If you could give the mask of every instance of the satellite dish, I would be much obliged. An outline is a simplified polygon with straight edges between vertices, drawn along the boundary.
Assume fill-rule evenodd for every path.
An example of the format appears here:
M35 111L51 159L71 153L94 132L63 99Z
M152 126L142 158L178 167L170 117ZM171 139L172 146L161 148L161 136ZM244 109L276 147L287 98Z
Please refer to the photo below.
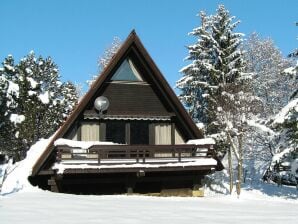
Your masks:
M97 97L94 102L94 107L98 110L100 114L104 111L108 109L109 105L109 100L104 96L99 96L101 97Z

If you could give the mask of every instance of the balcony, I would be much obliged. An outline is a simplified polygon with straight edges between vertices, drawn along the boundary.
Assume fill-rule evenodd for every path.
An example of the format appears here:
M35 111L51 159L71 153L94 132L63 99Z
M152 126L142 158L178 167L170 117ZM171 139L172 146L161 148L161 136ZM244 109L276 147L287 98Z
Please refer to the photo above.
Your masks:
M209 171L217 169L218 161L216 160L214 155L213 144L203 144L199 145L195 144L163 145L134 145L114 144L110 142L87 142L66 140L64 139L55 143L57 155L56 158L56 162L52 168L58 173L62 174L83 173L106 173L139 172L145 171L148 172L173 171L188 171L202 170Z

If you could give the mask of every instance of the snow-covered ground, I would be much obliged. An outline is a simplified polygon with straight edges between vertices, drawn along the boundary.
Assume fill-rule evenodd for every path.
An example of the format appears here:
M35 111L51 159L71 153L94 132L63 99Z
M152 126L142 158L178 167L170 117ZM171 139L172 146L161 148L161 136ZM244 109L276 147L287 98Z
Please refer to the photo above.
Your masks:
M180 223L185 223L189 224L194 223L239 223L243 224L247 223L251 224L260 223L284 223L286 224L297 223L298 215L298 204L297 200L291 199L284 199L276 197L266 197L256 191L250 191L244 190L240 200L235 196L212 196L201 198L165 197L133 196L120 195L118 196L91 196L73 195L54 193L44 191L20 192L4 196L0 196L0 214L1 224L34 223L46 224L61 223L65 224L70 223L109 223L114 224L119 223L123 224L144 223L169 223L173 224Z
M275 184L266 184L262 183L256 184L251 188L244 186L240 198L237 198L236 194L228 195L216 193L208 188L205 190L206 196L203 198L187 197L158 197L131 195L100 196L90 195L89 196L64 194L55 193L44 191L32 186L26 178L30 175L33 164L45 148L50 139L40 141L33 146L27 154L27 158L13 165L8 169L7 176L4 182L0 196L0 224L27 224L38 223L42 224L75 223L85 224L94 223L129 224L138 223L169 223L173 224L180 223L185 223L189 224L196 223L219 223L223 224L228 223L252 224L259 223L287 223L285 224L297 223L298 215L298 191L293 187L279 187ZM220 190L219 186L227 188L224 183L220 185L215 185L214 189Z

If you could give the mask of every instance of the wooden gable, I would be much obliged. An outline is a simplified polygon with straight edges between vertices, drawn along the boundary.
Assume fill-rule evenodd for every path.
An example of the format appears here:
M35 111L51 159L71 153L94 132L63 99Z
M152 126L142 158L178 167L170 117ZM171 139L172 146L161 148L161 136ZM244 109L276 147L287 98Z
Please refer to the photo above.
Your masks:
M184 135L186 139L196 139L204 137L192 120L167 82L151 58L134 31L132 31L126 40L99 77L93 84L90 89L82 99L75 109L56 133L47 148L36 163L33 168L32 176L37 175L38 173L49 157L54 148L54 142L59 138L65 137L73 128L77 121L84 117L84 113L91 113L95 112L93 104L95 99L99 96L107 96L111 102L107 115L121 115L164 116L171 116L180 132ZM130 73L126 76L116 74L118 70L128 58L132 61L140 76L135 78ZM127 80L121 80L128 76Z
M99 96L104 96L108 98L110 102L109 108L106 112L106 115L144 115L148 116L152 115L169 116L174 113L167 100L162 95L160 90L155 85L151 77L152 75L149 71L148 66L144 63L143 59L139 58L133 47L127 51L111 71L94 95L90 100L85 110L86 111L97 113L96 112L93 105L94 100ZM127 64L127 58L132 64L136 73L135 77L130 70L127 75L120 76L122 75L118 72L123 68L123 64Z

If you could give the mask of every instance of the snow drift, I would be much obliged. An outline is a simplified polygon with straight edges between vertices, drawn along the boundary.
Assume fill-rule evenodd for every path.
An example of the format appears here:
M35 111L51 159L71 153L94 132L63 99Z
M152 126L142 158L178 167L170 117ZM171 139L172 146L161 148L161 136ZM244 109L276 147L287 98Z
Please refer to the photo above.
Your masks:
M35 191L39 188L33 186L29 183L28 178L31 174L32 172L32 168L37 160L44 151L49 143L51 139L51 138L47 139L42 139L33 145L27 153L26 157L25 159L7 167L7 177L4 181L2 186L1 195L4 195L20 191L20 190L27 191Z

